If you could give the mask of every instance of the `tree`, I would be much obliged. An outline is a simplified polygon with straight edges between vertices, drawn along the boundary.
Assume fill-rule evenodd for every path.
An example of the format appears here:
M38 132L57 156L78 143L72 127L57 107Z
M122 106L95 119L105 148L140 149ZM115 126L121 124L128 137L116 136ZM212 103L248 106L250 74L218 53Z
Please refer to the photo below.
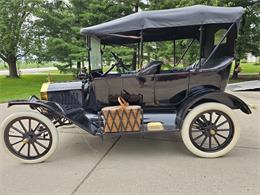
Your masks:
M73 12L73 5L66 1L55 0L53 1L46 1L42 3L41 9L37 12L37 16L39 19L36 23L38 29L37 35L39 38L43 37L41 48L36 50L36 53L34 53L39 59L47 61L56 61L63 62L67 65L71 67L74 61L78 63L80 69L80 63L84 60L86 53L84 47L84 43L79 33L79 29L80 29L78 25L79 21L78 17L75 16Z
M240 68L240 60L246 57L245 55L248 53L252 53L253 55L258 56L260 55L260 20L259 16L260 14L260 10L259 3L255 1L242 0L238 2L234 0L230 2L228 2L228 5L233 6L243 6L245 9L245 11L241 25L237 41L236 48L236 55L235 66L233 72L233 79L237 79Z
M23 57L33 48L34 30L34 25L33 27L34 22L33 13L37 8L39 4L39 0L11 0L7 1L3 0L0 0L0 43L1 41L0 48L0 57L3 61L7 63L9 68L9 77L18 77L17 68L16 64L17 60Z
M137 12L139 8L145 8L145 4L140 0L131 0L127 1L123 0L104 0L96 1L94 0L83 3L79 3L80 0L71 0L71 2L78 11L73 13L79 16L80 20L80 26L85 27L95 25L115 19ZM130 47L118 47L106 46L103 53L104 53L103 57L104 61L108 64L114 60L111 55L110 51L112 50L116 53L121 57L122 57L124 62L128 64L133 64L132 69L135 69L137 54L136 56L137 48L132 46Z
M47 1L43 3L42 9L38 12L37 17L41 19L37 23L40 30L38 33L39 37L45 37L45 43L42 44L43 48L41 51L36 54L39 58L47 60L54 60L64 62L71 65L76 62L77 68L80 69L86 59L85 37L80 34L80 28L94 25L127 15L133 12L132 0L126 2L122 0L102 0L98 1L94 0L75 0L65 1L55 0L53 1ZM110 60L110 56L105 54L105 60ZM123 54L129 50L125 49ZM108 46L106 50L108 52Z

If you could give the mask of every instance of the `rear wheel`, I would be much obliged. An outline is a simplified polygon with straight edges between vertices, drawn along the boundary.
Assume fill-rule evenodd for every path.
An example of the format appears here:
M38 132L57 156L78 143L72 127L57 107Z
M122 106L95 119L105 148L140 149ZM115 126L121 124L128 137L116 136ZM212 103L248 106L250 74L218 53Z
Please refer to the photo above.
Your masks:
M17 159L25 163L38 163L44 161L50 157L54 152L57 147L58 143L58 134L56 128L48 118L38 113L32 112L22 112L18 113L14 113L5 119L1 126L1 140L7 152Z
M185 145L192 153L196 155L201 157L212 158L222 156L229 152L233 148L237 142L239 138L240 132L238 121L232 110L228 107L222 104L218 103L205 103L196 107L189 112L184 121L181 132L182 138Z

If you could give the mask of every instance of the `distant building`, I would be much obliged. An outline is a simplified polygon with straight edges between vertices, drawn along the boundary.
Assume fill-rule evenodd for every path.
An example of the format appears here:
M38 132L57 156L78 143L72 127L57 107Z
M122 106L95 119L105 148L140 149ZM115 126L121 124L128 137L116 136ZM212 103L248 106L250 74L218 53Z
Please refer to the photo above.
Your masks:
M251 54L253 53L247 53L247 62L260 62L260 56L255 56Z

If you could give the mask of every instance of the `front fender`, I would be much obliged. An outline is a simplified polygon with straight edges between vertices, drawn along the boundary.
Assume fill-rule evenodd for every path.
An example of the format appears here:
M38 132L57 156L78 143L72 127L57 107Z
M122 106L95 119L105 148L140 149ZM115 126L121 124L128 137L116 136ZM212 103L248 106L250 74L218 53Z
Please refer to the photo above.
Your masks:
M231 108L232 109L239 109L245 113L247 114L251 114L251 110L245 102L239 98L235 96L218 90L219 91L205 91L197 93L195 93L187 98L178 108L175 122L178 128L181 129L183 121L189 110L195 107L200 104L208 102L216 102L221 103Z
M66 114L65 110L58 104L59 103L42 100L39 100L36 96L32 96L27 100L13 100L8 102L8 107L10 107L16 105L29 105L31 109L34 109L34 106L39 107L43 107L55 114L61 116L67 115Z
M29 105L31 109L36 109L34 108L40 107L44 108L51 112L51 113L57 117L61 117L66 119L70 121L81 128L94 135L97 131L97 127L95 125L86 115L86 113L83 108L75 107L77 108L68 109L55 102L39 100L36 96L32 96L29 100L19 100L9 101L8 103L8 107L10 107L16 105Z

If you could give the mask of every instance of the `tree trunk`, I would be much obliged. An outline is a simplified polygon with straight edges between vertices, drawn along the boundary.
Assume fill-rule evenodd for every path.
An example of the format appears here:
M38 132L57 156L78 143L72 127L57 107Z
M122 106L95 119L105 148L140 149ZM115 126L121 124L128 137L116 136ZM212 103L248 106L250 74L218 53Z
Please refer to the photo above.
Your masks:
M77 62L77 72L76 70L77 74L81 71L81 62Z
M69 60L68 65L69 63L69 68L72 69L72 66L73 64L71 60Z
M16 63L17 60L16 57L13 57L7 60L7 61L9 68L9 77L12 78L17 78L19 77L18 74Z
M240 71L240 59L235 59L235 67L234 67L232 79L236 80L237 78L238 80L238 74Z
M149 51L146 53L148 54L147 59L147 63L148 65L151 61L151 52Z

